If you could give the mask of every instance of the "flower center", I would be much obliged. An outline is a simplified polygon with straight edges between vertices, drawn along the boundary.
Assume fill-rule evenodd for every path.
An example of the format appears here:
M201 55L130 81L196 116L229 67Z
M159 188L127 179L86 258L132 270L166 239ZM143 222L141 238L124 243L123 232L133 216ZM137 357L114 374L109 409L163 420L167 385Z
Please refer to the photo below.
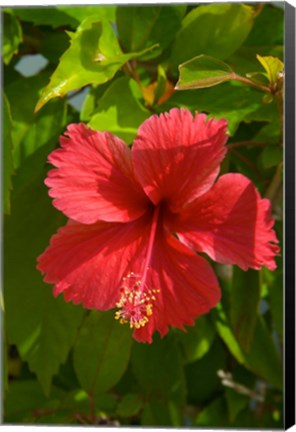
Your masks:
M130 322L130 328L138 329L145 326L153 312L153 303L156 299L155 294L159 292L159 290L151 289L146 286L146 280L153 249L153 245L155 237L159 213L159 206L157 206L154 211L152 220L151 227L145 260L141 276L132 272L122 279L123 283L120 289L121 296L119 301L116 305L119 309L115 314L115 319L118 319L121 324Z
M120 300L116 305L120 310L115 313L115 319L119 319L120 324L130 323L130 328L134 328L138 329L146 324L149 318L152 314L153 302L156 298L154 294L158 292L158 290L151 290L146 287L143 287L138 275L137 275L132 272L127 275L128 276L123 278L123 284L120 290L121 294Z

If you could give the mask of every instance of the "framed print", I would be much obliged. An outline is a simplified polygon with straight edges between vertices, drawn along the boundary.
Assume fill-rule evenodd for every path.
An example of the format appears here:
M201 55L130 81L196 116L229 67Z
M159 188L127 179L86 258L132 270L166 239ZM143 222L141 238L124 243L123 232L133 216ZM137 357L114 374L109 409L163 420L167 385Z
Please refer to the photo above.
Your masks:
M2 350L2 425L148 428L282 430L295 425L295 9L288 2L268 2L109 3L92 4L12 5L2 6L2 177L3 241Z

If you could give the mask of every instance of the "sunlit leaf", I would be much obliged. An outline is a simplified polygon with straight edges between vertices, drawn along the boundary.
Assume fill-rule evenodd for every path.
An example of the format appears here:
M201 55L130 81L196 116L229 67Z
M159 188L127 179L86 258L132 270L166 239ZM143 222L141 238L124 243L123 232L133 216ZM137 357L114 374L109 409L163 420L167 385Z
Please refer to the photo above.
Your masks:
M8 64L11 60L14 54L17 54L19 45L21 43L23 38L22 34L22 30L19 22L12 11L6 9L3 15L3 45L3 56L5 64Z
M229 65L222 61L206 55L200 55L180 65L179 68L180 74L178 83L176 85L176 89L181 90L189 89L210 87L232 79L233 77L233 72Z
M184 18L181 28L176 37L172 52L171 61L175 67L187 60L199 55L204 54L212 56L222 60L226 59L237 49L241 46L252 28L254 17L254 11L252 7L244 4L214 4L202 5L195 8Z
M261 64L265 70L270 83L273 85L276 83L280 75L283 71L284 66L283 62L279 59L275 57L269 56L263 56L257 55L256 57Z
M102 84L111 79L120 68L129 60L134 57L142 55L146 50L136 53L123 54L121 50L112 26L108 21L101 21L95 17L85 18L75 33L68 33L71 39L71 44L69 48L63 55L57 68L51 77L50 81L43 91L35 109L37 111L51 99L63 96L71 90L75 90L90 84Z
M89 125L93 128L97 130L103 131L107 130L123 139L128 143L132 142L137 132L138 127L145 119L149 117L150 113L141 105L140 100L142 94L136 82L126 77L123 77L116 80L111 84L100 99L96 108L90 120Z
M88 6L82 5L73 6L67 5L57 5L56 8L58 11L62 12L71 17L79 23L85 19L91 16L95 16L98 21L101 19L104 20L108 20L112 22L115 21L116 6L108 4L103 6L99 5L86 5Z

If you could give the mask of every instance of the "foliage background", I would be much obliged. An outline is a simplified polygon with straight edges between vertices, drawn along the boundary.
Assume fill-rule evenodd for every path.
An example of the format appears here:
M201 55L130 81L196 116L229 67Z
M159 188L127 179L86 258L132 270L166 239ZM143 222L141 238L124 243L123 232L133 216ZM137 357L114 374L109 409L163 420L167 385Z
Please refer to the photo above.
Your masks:
M156 426L278 428L283 426L282 367L283 323L282 256L277 258L278 268L274 273L267 270L244 272L234 267L214 264L223 291L222 302L206 316L202 317L185 333L173 328L162 341L156 334L152 345L135 343L131 338L129 329L115 321L113 312L88 311L64 302L62 296L54 300L51 286L45 284L35 268L36 258L46 247L50 237L66 220L52 205L43 182L48 168L46 157L58 144L58 138L68 123L82 121L99 130L108 130L131 144L139 125L152 113L159 113L178 106L229 120L229 150L221 172L241 172L253 180L262 195L271 199L278 237L282 241L282 126L280 61L283 57L283 4L212 4L204 5L122 6L99 6L2 9L3 33L4 89L3 98L4 256L3 341L4 345L3 374L4 423L66 424L110 424ZM32 56L42 55L44 66L29 77L25 71L25 63L34 61ZM230 67L247 82L226 79ZM178 69L179 65L203 54L211 57L202 57ZM274 60L259 61L256 56L272 56ZM189 90L173 90L178 80L180 89L184 84ZM205 88L203 79L212 77ZM216 84L222 74L225 82Z

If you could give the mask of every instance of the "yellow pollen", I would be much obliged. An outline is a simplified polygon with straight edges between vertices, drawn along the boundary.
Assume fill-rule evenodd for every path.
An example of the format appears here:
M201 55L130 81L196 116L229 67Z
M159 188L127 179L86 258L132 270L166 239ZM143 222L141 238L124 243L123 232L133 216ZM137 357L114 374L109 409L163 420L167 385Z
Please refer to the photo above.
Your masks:
M123 278L123 283L120 290L121 296L116 305L119 309L115 314L115 319L119 320L120 324L125 324L129 322L130 328L138 329L145 326L153 312L153 303L156 299L155 294L159 292L159 290L152 289L152 290L146 288L148 287L143 286L139 276L132 272Z

